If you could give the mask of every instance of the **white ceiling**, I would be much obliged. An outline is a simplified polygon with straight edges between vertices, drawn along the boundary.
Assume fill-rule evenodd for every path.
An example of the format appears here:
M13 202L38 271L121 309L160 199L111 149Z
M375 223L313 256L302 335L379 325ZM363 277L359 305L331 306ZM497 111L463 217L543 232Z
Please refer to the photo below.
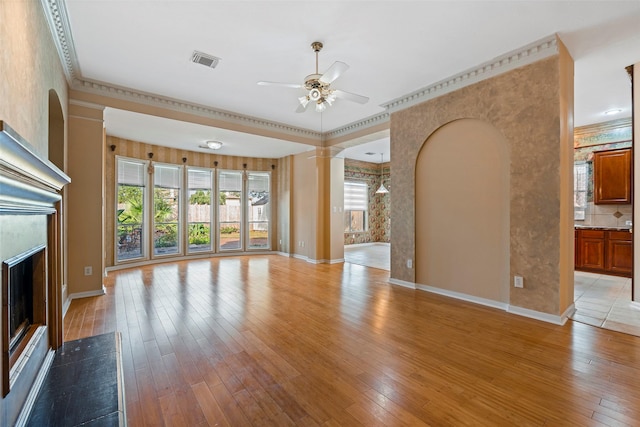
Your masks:
M151 1L65 0L73 49L78 66L74 74L84 80L99 82L319 132L330 131L384 112L381 105L558 32L575 60L575 126L631 116L630 84L623 67L640 61L640 1L236 1ZM307 150L308 146L162 119L109 109L104 116L108 134L147 142L196 150L207 139L219 139L225 143L219 154L277 157ZM296 114L297 99L304 90L256 85L262 80L299 84L315 70L315 56L309 44L317 40L325 44L319 55L321 73L335 61L345 61L350 67L331 87L367 96L371 99L365 106L340 99L322 115L312 110ZM379 163L380 156L364 156L364 152L384 153L385 162L389 160L389 137L343 151L345 156ZM215 70L189 61L194 49L222 58ZM621 107L619 115L603 116L604 110Z

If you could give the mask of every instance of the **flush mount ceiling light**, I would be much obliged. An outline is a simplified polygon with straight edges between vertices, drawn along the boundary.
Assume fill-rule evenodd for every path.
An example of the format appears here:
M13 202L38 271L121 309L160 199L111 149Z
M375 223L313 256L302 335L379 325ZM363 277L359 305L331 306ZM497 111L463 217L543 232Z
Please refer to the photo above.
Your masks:
M611 109L604 112L604 115L612 115L617 114L623 111L621 110L623 109L617 108L613 109Z
M384 194L389 193L388 189L384 186L383 179L383 173L382 169L383 159L383 153L379 153L381 154L381 164L380 162L381 168L381 183L380 187L376 190L376 194Z
M213 140L208 140L210 141L206 141L206 148L212 149L213 150L217 150L221 148L223 144L222 142Z
M258 82L258 85L269 86L278 86L292 88L302 88L306 90L307 94L298 98L300 104L296 112L304 112L309 103L315 103L315 112L323 112L338 98L346 99L357 103L364 104L370 99L367 97L331 88L330 85L335 80L345 71L350 67L344 62L337 61L323 74L319 74L318 69L318 53L323 47L322 42L313 42L311 46L316 55L316 66L315 73L305 77L304 84L298 84L282 83L263 81Z

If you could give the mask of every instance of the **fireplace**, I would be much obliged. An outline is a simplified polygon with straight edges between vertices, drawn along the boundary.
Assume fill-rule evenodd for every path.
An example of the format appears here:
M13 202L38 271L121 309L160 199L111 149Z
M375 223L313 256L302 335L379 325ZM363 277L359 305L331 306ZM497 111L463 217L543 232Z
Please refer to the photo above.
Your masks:
M3 380L4 390L8 390L10 372L34 335L38 328L46 325L46 250L43 244L4 261L2 267L2 323L3 327L2 334Z
M14 425L22 412L27 413L53 358L53 350L62 343L62 286L60 278L60 242L62 237L60 226L63 187L70 182L69 177L48 160L4 122L0 120L0 279L2 307L0 317L0 425Z

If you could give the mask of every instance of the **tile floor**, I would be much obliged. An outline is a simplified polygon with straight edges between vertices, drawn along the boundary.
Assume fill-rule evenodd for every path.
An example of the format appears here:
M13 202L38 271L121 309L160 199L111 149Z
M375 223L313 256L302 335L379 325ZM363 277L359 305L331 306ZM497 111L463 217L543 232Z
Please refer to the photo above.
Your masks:
M574 294L576 310L571 319L587 324L634 335L640 336L640 303L631 301L631 279L619 277L576 271L575 276ZM381 243L372 245L353 245L345 246L344 255L345 261L356 264L390 271L390 244Z
M344 248L344 255L345 261L354 264L363 265L369 267L390 271L390 244L386 243L374 243L376 244L353 245L346 245Z
M640 336L640 303L631 301L631 279L619 277L576 271L574 278L574 293L576 312L571 316L573 320L608 329Z

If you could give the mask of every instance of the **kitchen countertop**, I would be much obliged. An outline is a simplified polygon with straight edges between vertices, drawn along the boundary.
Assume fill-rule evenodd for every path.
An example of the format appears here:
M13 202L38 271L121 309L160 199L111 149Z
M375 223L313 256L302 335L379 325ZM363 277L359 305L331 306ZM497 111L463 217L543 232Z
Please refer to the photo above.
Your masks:
M611 231L630 231L631 226L630 228L629 226L623 227L609 227L601 226L579 225L574 225L575 230L576 229L598 230Z

